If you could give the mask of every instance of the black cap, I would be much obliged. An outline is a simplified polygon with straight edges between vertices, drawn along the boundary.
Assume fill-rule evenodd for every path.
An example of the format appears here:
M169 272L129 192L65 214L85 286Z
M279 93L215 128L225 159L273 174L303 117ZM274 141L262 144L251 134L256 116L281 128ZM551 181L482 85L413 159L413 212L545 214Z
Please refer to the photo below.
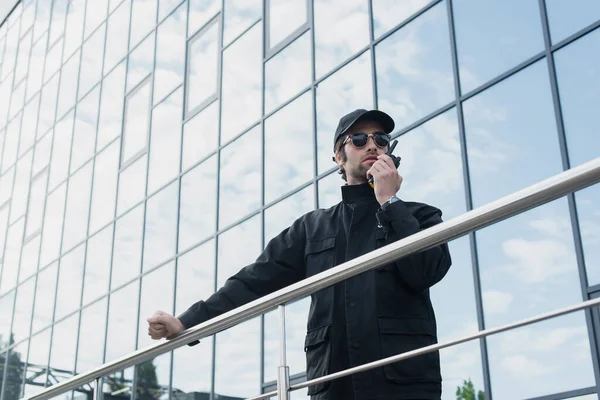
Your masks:
M334 136L334 153L336 143L339 138L344 135L347 130L356 122L362 120L371 120L380 123L383 128L385 133L390 133L394 130L395 124L392 118L387 114L378 110L373 110L357 109L342 117L340 120Z

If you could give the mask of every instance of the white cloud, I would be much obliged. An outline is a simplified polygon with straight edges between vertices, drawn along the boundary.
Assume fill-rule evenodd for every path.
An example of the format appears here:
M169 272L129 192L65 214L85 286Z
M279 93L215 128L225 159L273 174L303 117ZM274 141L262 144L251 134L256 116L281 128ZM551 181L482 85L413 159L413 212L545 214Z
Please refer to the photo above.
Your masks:
M483 298L486 314L504 314L508 313L514 298L510 293L500 292L502 291L489 290L491 291L483 291Z
M554 373L558 371L559 367L547 365L533 358L530 358L523 355L511 355L503 358L500 365L508 373L515 379L525 381Z
M555 217L547 217L530 221L530 226L540 233L548 236L552 236L559 239L568 240L571 236L571 225L569 220L565 218Z

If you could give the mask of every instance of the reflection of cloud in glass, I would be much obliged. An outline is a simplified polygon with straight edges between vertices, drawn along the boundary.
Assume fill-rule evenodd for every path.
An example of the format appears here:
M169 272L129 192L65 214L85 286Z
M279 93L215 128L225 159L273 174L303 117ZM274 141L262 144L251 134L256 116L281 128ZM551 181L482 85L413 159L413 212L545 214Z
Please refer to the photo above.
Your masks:
M64 58L69 57L73 52L76 49L81 45L84 25L84 21L86 4L86 0L72 0L69 4L67 14L67 18L64 36L65 40ZM52 22L54 24L54 17Z
M134 47L153 29L156 24L158 3L158 0L132 0L131 20L130 48Z
M226 45L261 17L262 3L258 0L228 0L224 2L224 15L225 21L223 39L223 44Z
M77 358L77 372L80 373L99 366L103 363L106 315L107 309L107 297L81 310L81 323L79 333L79 338Z
M226 280L245 266L255 261L259 254L261 249L260 230L260 216L257 215L225 232L219 236L218 256L217 289L222 287Z
M69 180L63 236L62 251L64 252L76 244L84 240L87 235L87 227L90 208L90 202L92 178L92 169L93 163L89 162L82 168L72 175Z
M175 255L176 251L177 222L178 182L176 181L149 198L147 202L145 228L143 260L143 270L145 271L155 266L161 262Z
M289 197L266 209L264 214L265 222L265 231L264 233L265 243L268 243L271 239L277 235L283 230L290 226L294 221L310 211L314 210L314 185L303 189Z
M76 110L72 149L71 150L71 160L70 169L71 173L79 168L93 156L96 139L96 128L98 117L98 109L99 103L100 87L96 86L77 106Z
M342 200L341 192L341 188L345 183L342 179L340 175L336 172L330 174L318 181L318 208L325 209L329 208L333 206Z
M269 15L269 40L270 48L274 47L296 29L307 22L307 0L271 0L267 3L270 7L268 11Z
M32 39L32 32L30 29L22 38L20 42L19 47L15 68L15 76L14 78L15 82L19 82L21 80L27 75L28 71L30 52L31 45ZM22 32L26 32L25 31L22 26Z
M62 68L57 111L56 117L59 119L69 110L73 107L76 101L77 87L80 62L80 51L78 50L70 59L66 61Z
M14 334L14 342L18 342L29 336L29 332L32 313L35 279L29 279L28 281L18 286L16 299L15 310L13 319L11 332ZM5 325L10 319L8 318L3 320Z
M464 103L465 125L474 206L477 207L542 180L562 170L547 69L544 59L502 82L474 97ZM535 156L537 162L531 162Z
M58 86L59 76L57 73L42 89L42 95L38 120L37 133L38 138L47 132L52 126L55 120L55 110L58 91Z
M218 100L214 102L197 114L184 125L182 159L182 170L186 170L206 156L217 148L218 138Z
M188 27L188 36L192 35L221 10L221 1L213 0L189 0Z
M412 22L376 46L377 85L378 85L379 108L385 111L395 119L397 129L402 128L432 112L451 101L454 96L454 85L452 71L448 22L445 3L440 3Z
M238 219L259 208L261 200L261 143L260 126L257 126L229 145L221 150L219 214L219 229L224 228Z
M59 69L61 65L61 58L63 47L63 38L61 37L48 51L46 57L46 62L44 68L44 82L47 82L51 76L53 76Z
M201 31L193 38L189 41L188 70L189 76L187 82L187 94L186 113L191 112L216 94L218 86L218 44L219 30L220 26L217 19L211 25Z
M85 28L84 38L87 38L105 19L107 15L108 6L109 0L96 0L92 1L88 1L86 5Z
M16 286L20 259L20 255L23 231L24 227L24 219L22 218L8 228L3 262L2 275L2 279L0 282L0 295L6 293Z
M34 28L34 41L38 39L42 34L47 34L50 21L51 6L50 2L38 2L36 9Z
M183 393L203 392L209 393L211 389L212 375L212 361L213 363L212 350L214 338L213 336L202 339L198 345L191 347L184 347L175 350L173 360L172 389L172 399L178 399L183 397Z
M90 214L90 223L89 232L93 233L114 218L115 201L117 185L118 163L119 158L120 140L117 140L96 156L94 171L92 194L92 200Z
M104 74L111 70L117 63L125 57L128 48L128 44L130 21L130 1L125 1L108 17L108 23L105 52L104 65Z
M600 268L596 267L600 264L600 212L598 212L597 202L600 197L600 185L597 184L577 193L576 197L580 221L580 226L584 252L584 256L587 272L587 277L589 285L600 284Z
M138 309L139 281L136 280L125 287L111 294L109 300L108 323L106 339L106 349L105 360L113 360L119 357L124 356L135 350L136 340L137 313Z
M0 208L0 243L3 243L0 246L0 260L2 260L4 255L4 243L7 231L9 212L9 205L8 203ZM2 183L0 178L0 184ZM0 185L0 190L2 186Z
M4 154L2 160L2 173L6 173L9 167L10 167L16 162L17 158L17 153L19 140L20 128L20 121L21 119L20 116L8 123L6 133L4 144Z
M483 2L471 0L462 0L453 3L453 8L455 23L455 32L458 50L459 69L463 94L467 92L543 50L544 45L539 7L536 2Z
M364 0L316 0L314 4L316 75L318 79L333 68L368 44L369 38L368 5ZM366 77L371 75L362 75Z
M145 38L130 54L128 58L128 65L126 91L128 93L152 72L154 65L155 35L153 34Z
M405 0L401 2L394 0L378 0L373 2L373 21L375 37L376 38L397 25L422 8L430 2L427 0Z
M35 303L32 324L32 332L34 333L47 326L52 322L55 298L58 266L58 262L54 262L54 263L40 272L37 278Z
M0 76L0 80L5 79L13 70L15 66L17 53L17 49L19 41L19 25L15 25L8 29L6 36L5 47L5 51L3 56L2 71Z
M181 189L179 233L179 250L180 252L197 243L208 236L214 233L216 229L216 202L217 196L216 177L217 171L216 156L213 156L183 176L181 183Z
M221 132L221 143L228 141L260 118L261 113L262 59L262 23L258 23L231 46L223 52L223 66Z
M265 121L265 203L269 203L287 192L312 178L314 171L314 164L313 153L314 145L312 123L312 93L309 91Z
M212 239L179 257L177 268L177 286L175 294L176 299L175 304L175 315L179 315L199 300L208 298L214 291L215 281L215 240Z
M29 348L29 352L28 363L38 366L47 366L49 361L50 347L51 329L48 329L43 332L31 338ZM43 384L41 385L32 384L29 380L25 385L24 392L24 396L30 396L43 390L44 388L45 379L46 375L42 373L42 377L38 377L34 382Z
M81 295L83 275L83 270L85 258L85 244L82 244L62 258L59 264L58 283L56 301L55 317L54 320L58 320L74 311L75 309L79 308Z
M50 353L49 367L65 371L68 371L69 375L73 373L75 369L75 361L79 318L79 314L77 313L60 322L53 327L52 342L52 347ZM65 378L63 374L56 374L55 378L60 381Z
M101 102L99 118L98 132L98 136L96 148L97 151L101 149L113 139L121 134L121 127L123 116L124 97L125 75L125 62L122 62L105 78L102 84Z
M370 109L373 105L373 97L371 73L370 53L367 51L320 84L317 90L317 118L318 170L320 174L336 166L332 160L333 152L333 137L340 118L350 112L358 108ZM357 76L364 77L357 81Z
M111 288L116 288L128 281L140 273L140 268L142 248L143 208L144 204L141 204L120 219L116 221L112 269Z
M20 136L19 151L19 157L20 157L33 146L35 140L37 120L39 108L39 94L36 94L25 107L23 113L23 117Z
M13 291L0 297L0 319L3 321L10 321L13 313L13 309L15 297L15 291ZM11 332L11 323L3 323L0 327L0 351L4 350L9 344L9 340Z
M106 24L102 24L84 44L82 50L81 68L79 72L79 79L78 98L81 99L84 95L88 93L91 88L98 83L102 76L102 66L104 51Z
M121 159L123 164L130 160L132 157L147 147L149 125L150 121L150 114L151 78L141 83L133 92L128 95L125 106L125 120L123 134L124 139L122 155Z
M15 176L15 180L13 188L11 213L9 223L13 223L18 218L25 214L29 192L30 180L30 174L32 165L33 151L28 151L17 163L17 168Z
M441 371L443 377L442 386L442 400L455 400L457 387L462 387L465 380L470 379L477 391L483 391L484 387L481 364L481 358L479 344L477 341L474 341L443 349L440 352ZM474 329L467 333L471 333L478 328L474 324Z
M46 168L49 164L53 134L53 131L49 131L36 143L34 157L33 167L32 172L32 176L34 176L41 172L42 169ZM45 196L46 183L47 179L44 177L44 194ZM47 174L47 170L45 173Z
M13 118L19 113L19 117L16 118L20 121L20 110L22 109L24 102L25 90L25 86L26 82L23 80L17 87L13 89L12 93L11 100L9 115L9 119Z
M37 270L38 263L39 257L39 250L41 241L41 237L38 233L36 236L23 245L23 249L21 257L21 263L19 275L19 282L22 282L26 279L33 275Z
M28 100L36 93L40 90L42 82L42 77L46 53L46 43L47 35L46 33L35 43L33 45L30 58L29 69L27 81L27 86L26 99Z
M85 265L83 291L83 305L87 304L101 296L107 293L112 251L113 225L112 223L88 240Z
M157 42L154 90L154 95L153 99L155 104L162 99L178 85L183 82L185 59L186 31L185 33L187 3L184 3L158 27L157 34ZM163 6L162 1L158 5Z
M592 385L594 381L590 350L584 313L580 312L491 336L488 341L493 396L497 398L531 398L558 392L562 392Z
M138 326L139 331L137 345L138 349L148 346L156 342L147 335L148 325L147 318L150 318L155 312L159 310L172 314L173 306L175 270L174 269L175 261L171 261L146 275L142 277L141 284L141 293L140 308Z
M181 126L183 95L183 89L179 88L155 108L152 112L152 129L150 137L150 144L149 155L150 159L148 183L148 193L152 193L177 176L180 169L181 137Z
M293 42L271 59L265 65L265 112L268 113L303 89L310 85L311 77L311 61L310 38L310 32L307 32ZM295 79L289 79L292 75ZM298 119L297 121L306 121Z
M147 155L144 155L128 166L120 173L118 189L117 210L117 216L119 216L132 207L142 201L145 196L146 190L147 159Z
M15 174L16 166L13 166L0 177L0 192L0 204L4 204L8 200L10 199L14 182L14 178Z

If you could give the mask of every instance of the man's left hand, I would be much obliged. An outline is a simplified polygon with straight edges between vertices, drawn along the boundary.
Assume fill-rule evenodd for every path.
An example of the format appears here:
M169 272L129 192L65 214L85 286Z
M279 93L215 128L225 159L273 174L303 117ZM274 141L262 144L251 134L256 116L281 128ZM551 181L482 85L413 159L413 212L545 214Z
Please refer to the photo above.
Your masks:
M398 172L391 158L385 154L378 155L378 161L375 162L367 172L367 180L372 176L374 177L375 193L378 202L382 205L399 191L403 178Z

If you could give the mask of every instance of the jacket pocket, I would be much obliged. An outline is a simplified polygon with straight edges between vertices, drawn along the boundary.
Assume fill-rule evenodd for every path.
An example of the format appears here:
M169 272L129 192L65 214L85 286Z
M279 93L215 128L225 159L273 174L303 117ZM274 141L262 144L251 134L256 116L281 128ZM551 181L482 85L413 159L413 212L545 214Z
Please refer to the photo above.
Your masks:
M408 318L378 317L380 333L382 357L385 358L434 344L437 342L435 335L435 323L431 320ZM441 381L439 352L435 351L406 359L384 366L384 372L387 379L400 383L429 382L437 382Z
M307 241L305 251L307 276L311 276L317 274L333 267L334 265L334 251L336 238L335 236L327 238Z
M305 339L305 345L307 372L307 380L318 378L328 374L331 354L330 332L330 325L319 327L308 332ZM310 386L308 389L308 395L313 395L323 391L328 387L330 382L326 382Z

